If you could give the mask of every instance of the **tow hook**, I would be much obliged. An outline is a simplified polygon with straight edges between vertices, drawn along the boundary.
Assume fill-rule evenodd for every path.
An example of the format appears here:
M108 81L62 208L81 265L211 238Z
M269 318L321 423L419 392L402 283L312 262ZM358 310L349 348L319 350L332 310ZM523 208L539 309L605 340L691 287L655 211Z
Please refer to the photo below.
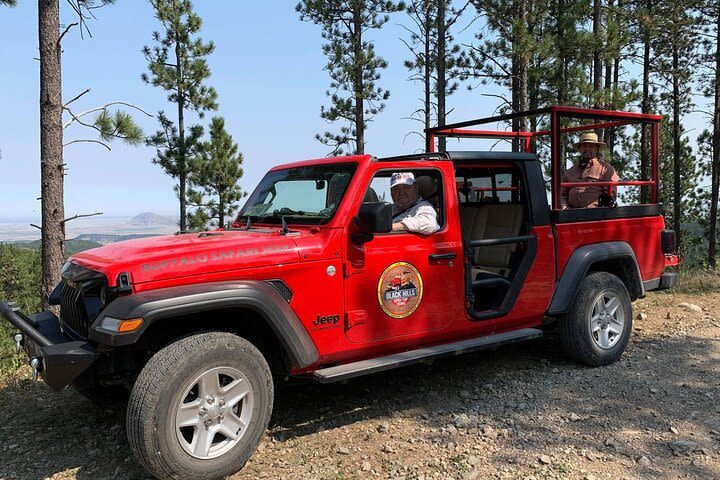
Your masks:
M15 349L16 353L20 353L20 352L22 348L23 339L23 335L20 333L16 333L13 338L14 338L15 344Z
M33 371L32 375L33 377L33 382L37 384L39 372L39 368L41 364L41 359L37 357L33 357L30 361L30 365Z

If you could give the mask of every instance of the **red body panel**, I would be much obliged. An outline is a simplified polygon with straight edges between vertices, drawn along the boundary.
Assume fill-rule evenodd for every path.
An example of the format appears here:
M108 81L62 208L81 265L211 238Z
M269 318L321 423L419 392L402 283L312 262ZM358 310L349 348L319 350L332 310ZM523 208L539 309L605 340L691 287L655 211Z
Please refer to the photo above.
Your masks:
M601 242L620 241L628 243L632 248L636 256L643 281L659 278L665 266L664 257L662 250L660 230L664 229L664 220L662 216L609 220L590 222L566 223L556 225L558 252L558 277L561 275L569 258L575 250L582 246Z

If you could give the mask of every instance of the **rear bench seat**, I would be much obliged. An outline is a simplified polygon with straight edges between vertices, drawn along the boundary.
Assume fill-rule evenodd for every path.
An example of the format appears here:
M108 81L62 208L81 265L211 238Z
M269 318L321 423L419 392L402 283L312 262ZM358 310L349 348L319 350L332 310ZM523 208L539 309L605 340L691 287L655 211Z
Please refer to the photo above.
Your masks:
M519 204L483 205L473 207L463 206L459 207L460 211L461 230L463 239L468 241L475 240L512 237L520 235L523 222L523 205ZM473 249L473 260L472 279L476 278L478 273L490 273L507 277L510 272L511 255L518 249L518 243L486 247L477 247Z

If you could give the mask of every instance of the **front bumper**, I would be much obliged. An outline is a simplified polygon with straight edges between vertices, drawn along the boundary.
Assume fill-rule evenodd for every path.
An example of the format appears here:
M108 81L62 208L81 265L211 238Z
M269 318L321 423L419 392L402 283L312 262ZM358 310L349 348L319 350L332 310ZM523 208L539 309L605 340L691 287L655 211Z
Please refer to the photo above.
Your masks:
M89 342L73 340L61 330L58 317L49 311L41 312L34 315L28 316L16 311L6 302L0 302L0 314L19 330L22 335L21 345L27 354L31 362L36 359L37 370L52 389L59 390L68 385L94 363L99 355Z

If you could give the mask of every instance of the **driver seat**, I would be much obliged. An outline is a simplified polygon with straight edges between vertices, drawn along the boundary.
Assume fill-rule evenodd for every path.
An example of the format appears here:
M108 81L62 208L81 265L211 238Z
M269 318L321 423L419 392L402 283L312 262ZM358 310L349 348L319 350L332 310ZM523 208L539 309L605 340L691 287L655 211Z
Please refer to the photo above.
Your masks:
M418 187L418 193L421 198L431 203L437 214L437 218L438 224L442 226L443 224L442 212L440 206L440 199L438 193L438 185L437 181L433 176L427 175L423 175L416 177L416 183Z

